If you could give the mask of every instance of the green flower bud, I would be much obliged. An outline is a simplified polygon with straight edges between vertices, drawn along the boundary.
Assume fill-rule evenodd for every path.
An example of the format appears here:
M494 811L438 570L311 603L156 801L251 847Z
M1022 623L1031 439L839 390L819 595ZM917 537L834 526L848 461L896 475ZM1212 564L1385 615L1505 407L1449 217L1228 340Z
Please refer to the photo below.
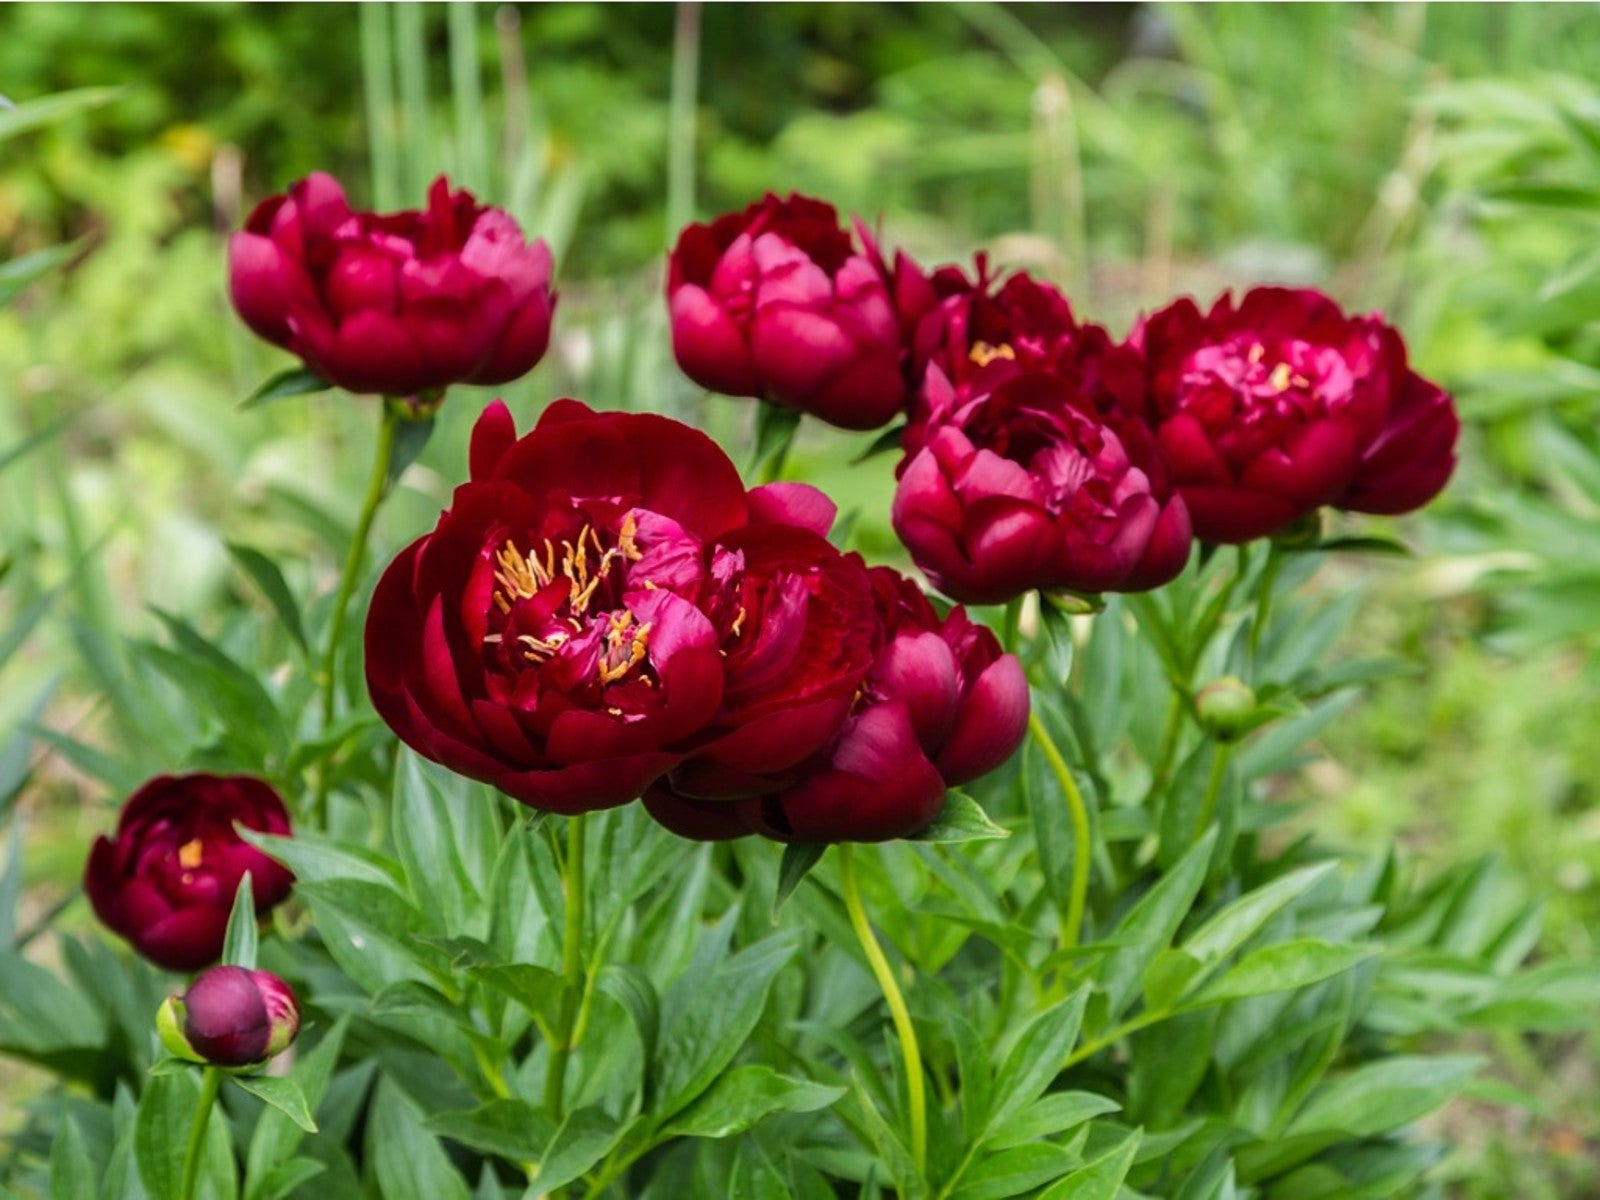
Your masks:
M1253 727L1257 706L1256 693L1246 684L1234 676L1225 676L1204 687L1195 697L1195 710L1197 719L1204 732L1221 742L1232 742Z

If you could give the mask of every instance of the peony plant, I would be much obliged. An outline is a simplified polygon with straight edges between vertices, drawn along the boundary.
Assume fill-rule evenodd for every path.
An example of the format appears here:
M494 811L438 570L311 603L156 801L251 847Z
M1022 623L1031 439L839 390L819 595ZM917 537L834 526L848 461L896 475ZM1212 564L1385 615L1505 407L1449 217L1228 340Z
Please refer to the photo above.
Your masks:
M1401 1196L1424 1186L1436 1149L1412 1124L1469 1085L1479 1061L1436 1051L1436 1037L1467 1027L1537 1029L1560 1018L1528 999L1571 980L1528 959L1538 906L1500 890L1488 864L1417 881L1393 852L1353 856L1289 829L1272 784L1371 669L1330 653L1344 612L1310 577L1342 539L1321 536L1318 510L1394 515L1426 504L1449 482L1460 428L1449 393L1414 372L1395 328L1310 291L1267 288L1148 313L1120 342L1045 281L949 264L927 269L818 198L776 195L680 233L666 263L670 343L689 379L786 415L762 428L792 438L800 414L900 446L889 521L905 554L856 549L833 497L782 472L783 446L748 480L711 436L654 411L598 411L571 397L523 413L493 399L476 415L447 503L369 570L366 545L395 478L458 384L504 384L536 365L551 338L550 254L504 214L439 180L421 209L389 216L351 209L340 184L317 174L257 208L230 246L231 291L241 319L326 383L381 395L372 478L339 582L326 596L298 595L268 555L240 557L273 608L253 639L212 640L174 618L152 662L194 661L166 694L200 732L164 775L138 790L87 858L93 911L132 951L63 935L64 980L14 954L0 984L0 1046L56 1073L72 1087L27 1116L28 1169L57 1195L460 1198L898 1197L904 1200Z

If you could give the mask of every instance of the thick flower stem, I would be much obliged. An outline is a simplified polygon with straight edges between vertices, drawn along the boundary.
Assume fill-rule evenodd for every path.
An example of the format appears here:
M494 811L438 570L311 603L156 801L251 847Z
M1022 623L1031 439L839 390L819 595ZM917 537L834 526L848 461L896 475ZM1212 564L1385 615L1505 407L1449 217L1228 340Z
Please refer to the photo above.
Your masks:
M563 887L565 898L565 913L562 954L562 975L565 985L556 1029L557 1039L551 1050L545 1085L544 1106L558 1122L562 1118L566 1070L574 1045L578 1004L583 988L582 942L584 923L584 874L585 818L582 813L568 819L568 848L563 870Z
M1079 943L1086 905L1090 871L1090 827L1086 804L1068 766L1035 709L1028 714L1030 730L1056 777L1067 803L1073 831L1072 867L1067 910L1063 917L1060 939L1061 949L1075 949Z
M1258 583L1257 601L1248 641L1248 656L1249 682L1255 683L1261 637L1270 616L1274 589L1283 554L1278 545L1274 542L1269 544L1266 561Z
M927 1127L923 1067L916 1032L892 968L874 934L863 906L854 867L851 843L839 843L839 855L842 895L854 931L887 1003L898 1038L905 1067L912 1157L919 1175L925 1175L927 1156Z
M1019 595L1007 603L1004 612L1002 632L1002 647L1007 653L1016 654L1020 640L1020 622L1024 596Z
M337 698L338 654L343 637L350 602L359 579L368 539L376 514L387 494L391 464L398 430L404 416L402 403L385 400L372 471L333 605L327 642L321 667L322 701L322 722L324 730L332 723ZM325 814L328 770L325 764L319 775L313 809L313 819L320 824Z
M211 1112L223 1079L223 1073L219 1068L207 1066L203 1072L200 1092L186 1147L180 1196L180 1200L191 1200L195 1197L199 1163Z

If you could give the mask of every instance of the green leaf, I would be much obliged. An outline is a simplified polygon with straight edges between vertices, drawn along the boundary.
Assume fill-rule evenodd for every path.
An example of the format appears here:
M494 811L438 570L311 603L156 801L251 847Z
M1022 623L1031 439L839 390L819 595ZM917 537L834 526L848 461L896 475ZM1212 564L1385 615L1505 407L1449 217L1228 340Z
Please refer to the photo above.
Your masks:
M289 1117L295 1124L308 1133L317 1133L317 1128L305 1096L296 1082L292 1078L284 1077L240 1075L233 1077L233 1082Z
M407 468L418 459L431 436L436 422L433 415L418 419L401 419L396 430L392 453L385 480L385 490L391 489Z
M181 1190L184 1152L198 1096L191 1072L155 1076L150 1079L141 1098L135 1120L134 1150L139 1179L153 1200L176 1200Z
M757 407L757 432L756 445L748 475L760 479L766 478L780 468L797 430L803 414L797 409L784 408L763 401Z
M91 1157L77 1122L69 1115L61 1121L50 1156L50 1200L84 1200L95 1196L98 1190L98 1166Z
M496 1099L472 1109L439 1113L429 1118L424 1124L433 1132L481 1152L517 1162L538 1160L556 1129L548 1114L516 1099Z
M1126 944L1104 957L1095 975L1107 996L1107 1021L1118 1018L1133 1000L1147 965L1169 944L1192 905L1207 872L1216 835L1214 826L1136 903L1113 931L1113 936Z
M54 271L72 258L80 248L77 242L49 247L0 263L0 306L6 305L33 283Z
M784 1076L764 1065L739 1066L721 1075L704 1094L666 1127L661 1136L721 1138L749 1128L774 1112L809 1112L829 1106L846 1093L846 1089Z
M302 620L301 609L276 563L265 555L254 549L230 541L225 545L232 559L251 579L262 592L285 630L304 653L309 653L310 649Z
M331 389L333 385L303 366L288 368L272 376L255 389L240 405L240 409L251 409L277 400L318 393Z
M585 1107L570 1113L553 1134L541 1160L539 1171L529 1185L534 1195L548 1194L585 1174L617 1144L627 1129L598 1107Z
M259 935L251 874L247 870L241 879L234 898L227 927L222 958L222 963L254 970L257 962Z
M854 465L858 465L880 455L901 449L904 435L907 425L906 421L892 425L880 432L868 446L850 462Z
M304 1130L291 1116L274 1108L264 1112L256 1124L246 1156L245 1200L263 1200L267 1197L284 1196L291 1189L276 1175L304 1139ZM310 1052L299 1056L289 1078L295 1081L305 1101L307 1110L314 1113L327 1091L342 1048L350 1018L342 1017L328 1031Z
M109 102L118 97L124 89L112 87L101 87L70 90L20 103L7 110L0 110L0 142L55 123Z
M779 911L805 877L821 859L827 850L827 844L793 842L785 846L780 863L779 876L773 907L773 919L776 924Z
M1078 1036L1088 995L1086 986L1081 988L1031 1021L1011 1048L997 1074L994 1089L995 1101L988 1127L994 1129L1042 1095L1060 1071Z
M393 799L395 842L414 899L438 928L463 930L481 914L482 902L466 868L461 845L468 817L458 812L441 788L425 772L420 756L402 750L395 776ZM460 789L456 789L454 799L463 799Z
M1192 1007L1296 989L1336 976L1377 953L1376 947L1353 944L1328 942L1317 938L1301 938L1264 947L1244 956L1238 963L1185 1004Z
M1011 1147L983 1157L962 1173L959 1186L950 1194L951 1200L1000 1200L1030 1192L1045 1184L1063 1177L1078 1161L1077 1156L1056 1146L1035 1143Z
M380 1195L387 1200L468 1200L469 1190L435 1137L423 1127L421 1111L390 1078L380 1076L369 1118L366 1141L367 1160Z
M640 1038L645 1066L643 1089L644 1103L649 1108L653 1093L652 1069L655 1063L660 1030L660 1001L655 988L643 971L630 964L612 963L602 969L597 982L599 992L615 1001L629 1016Z
M910 836L907 840L934 843L1002 839L1010 836L1009 831L994 823L980 805L968 795L959 791L949 791L941 811L932 824Z
M1173 1007L1203 969L1203 964L1183 949L1168 949L1157 955L1144 972L1142 982L1146 1008L1154 1012L1164 1011Z
M1320 1086L1288 1128L1285 1137L1327 1132L1358 1138L1375 1136L1404 1126L1433 1111L1461 1090L1483 1064L1478 1057L1450 1057L1396 1056L1359 1068Z
M1282 910L1309 892L1337 868L1336 862L1328 861L1295 870L1237 899L1214 914L1182 943L1182 949L1202 963L1209 965L1217 963L1240 948Z
M555 1030L558 1021L564 992L568 986L561 976L545 968L530 964L516 963L474 968L468 972L475 979L524 1007L544 1030Z
M686 981L689 1001L668 1019L661 1044L658 1075L660 1097L655 1112L660 1120L670 1118L699 1096L730 1062L755 1027L777 974L796 952L796 941L781 933L749 947L716 965L705 977Z
M1127 1138L1040 1195L1039 1200L1116 1200L1132 1164L1142 1136L1136 1131Z
M1118 1111L1121 1105L1106 1097L1086 1091L1068 1091L1046 1094L1017 1111L1005 1121L994 1126L984 1143L996 1150L1037 1140L1048 1140L1095 1117Z
M913 1197L925 1195L926 1191L909 1151L873 1101L870 1091L859 1072L852 1071L853 1095L859 1106L863 1125L869 1141L885 1165L902 1196Z

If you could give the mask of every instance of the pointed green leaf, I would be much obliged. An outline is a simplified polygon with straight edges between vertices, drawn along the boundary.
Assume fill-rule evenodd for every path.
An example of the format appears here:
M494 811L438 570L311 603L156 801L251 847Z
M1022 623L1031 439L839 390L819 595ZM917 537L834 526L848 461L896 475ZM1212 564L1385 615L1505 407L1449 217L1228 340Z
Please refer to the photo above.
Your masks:
M317 1127L309 1108L306 1097L293 1078L258 1075L254 1076L241 1075L233 1078L234 1083L283 1113L302 1129L309 1133L317 1133Z
M747 1129L774 1112L809 1112L829 1106L845 1093L846 1089L783 1076L765 1065L748 1065L735 1068L719 1077L705 1093L667 1126L662 1136L721 1138Z
M606 1155L620 1140L627 1128L598 1107L585 1107L570 1113L551 1138L531 1186L536 1195L550 1194L586 1173Z
M1184 1004L1187 1008L1299 988L1336 976L1377 953L1376 947L1330 942L1315 938L1303 938L1264 947L1246 955L1235 965Z
M309 652L309 644L302 621L301 606L296 600L277 564L259 551L230 541L225 546L233 560L251 579L262 592L284 629L303 652Z
M994 823L978 802L962 792L952 791L947 794L944 806L934 822L906 839L923 842L959 842L1008 838L1011 832Z
M1141 1139L1141 1134L1136 1131L1127 1138L1041 1194L1038 1200L1116 1200L1131 1167Z
M240 409L250 409L278 400L322 392L331 389L333 385L303 366L288 368L272 376L255 389L240 405Z
M1088 995L1088 988L1081 988L1032 1020L1011 1048L996 1076L994 1091L995 1100L989 1123L990 1130L1003 1124L1010 1116L1039 1098L1060 1071L1078 1036Z
M222 960L226 964L254 970L256 966L258 951L259 934L251 874L246 870L236 891L226 931Z
M780 863L779 876L773 907L773 919L776 924L779 911L805 877L822 858L827 849L827 844L793 842L785 846Z

